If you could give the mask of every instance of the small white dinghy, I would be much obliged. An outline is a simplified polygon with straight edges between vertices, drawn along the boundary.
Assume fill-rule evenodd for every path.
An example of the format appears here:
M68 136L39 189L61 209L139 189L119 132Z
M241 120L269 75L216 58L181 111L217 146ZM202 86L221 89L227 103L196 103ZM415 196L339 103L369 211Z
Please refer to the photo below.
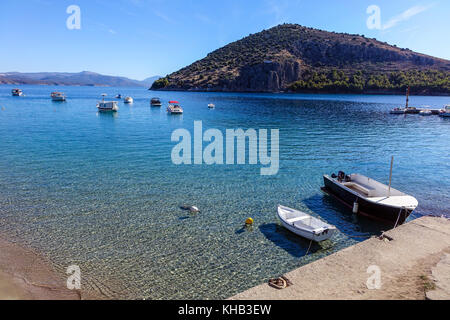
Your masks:
M278 208L278 216L283 226L290 231L300 236L313 241L318 242L324 241L329 239L333 236L337 229L335 226L326 223L303 212L293 209L279 205Z

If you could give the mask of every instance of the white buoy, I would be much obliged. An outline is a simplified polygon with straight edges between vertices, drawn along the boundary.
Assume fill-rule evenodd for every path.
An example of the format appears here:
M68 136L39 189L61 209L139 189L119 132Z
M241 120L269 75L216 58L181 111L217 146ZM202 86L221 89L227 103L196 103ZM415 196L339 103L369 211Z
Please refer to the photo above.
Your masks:
M189 209L190 212L195 213L199 212L200 210L195 206L191 206Z

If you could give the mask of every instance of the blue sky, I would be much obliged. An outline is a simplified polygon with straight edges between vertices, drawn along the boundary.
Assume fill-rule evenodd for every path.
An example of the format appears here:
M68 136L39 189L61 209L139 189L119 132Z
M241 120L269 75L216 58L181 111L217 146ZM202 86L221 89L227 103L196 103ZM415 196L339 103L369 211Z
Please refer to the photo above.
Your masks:
M399 0L339 0L245 0L170 0L72 0L68 1L38 0L21 1L13 0L0 0L0 72L15 71L25 72L58 71L77 72L85 70L140 79L155 75L165 75L204 57L210 52L228 43L284 22L293 23L331 31L361 34L437 57L450 59L450 0L425 1ZM81 12L81 30L69 30L66 26L66 20L70 15L65 11L69 5L79 5ZM368 29L366 22L369 16L366 11L370 5L378 5L381 15L381 29Z

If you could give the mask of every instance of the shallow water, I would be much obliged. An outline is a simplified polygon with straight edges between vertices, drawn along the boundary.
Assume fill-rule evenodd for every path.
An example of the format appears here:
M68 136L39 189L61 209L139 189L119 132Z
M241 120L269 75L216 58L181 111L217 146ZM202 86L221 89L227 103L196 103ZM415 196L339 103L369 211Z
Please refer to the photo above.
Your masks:
M390 156L395 156L393 186L416 197L420 204L414 216L450 214L450 139L450 119L415 115L395 116L387 114L390 108L404 104L404 96L312 95L151 92L141 88L117 88L22 86L26 97L10 97L11 86L0 86L0 231L10 239L34 248L55 262L61 273L72 263L81 266L83 288L113 298L182 299L210 299L225 298L264 281L363 240L385 228L365 219L356 217L334 200L321 193L322 175L342 170L364 174L386 183L389 174ZM192 129L195 120L202 120L204 129L275 128L280 129L280 170L276 176L260 176L260 165L190 165L174 166L171 161L171 132L178 128ZM312 246L310 254L305 257L309 243L290 234L279 226L275 214L277 203L305 210L337 226L340 231L332 241ZM113 98L118 92L136 99L133 105L119 104L120 110L116 115L96 113L95 103L103 91ZM149 99L156 94L166 103L169 99L178 99L186 111L183 116L168 116L164 108L149 108ZM411 97L411 105L439 108L450 102L447 97ZM64 103L51 103L49 93L55 90L65 91L69 99ZM201 213L191 214L178 207L191 203L201 209ZM245 229L242 224L248 216L256 219L253 228ZM206 105L212 101L217 109L209 110Z

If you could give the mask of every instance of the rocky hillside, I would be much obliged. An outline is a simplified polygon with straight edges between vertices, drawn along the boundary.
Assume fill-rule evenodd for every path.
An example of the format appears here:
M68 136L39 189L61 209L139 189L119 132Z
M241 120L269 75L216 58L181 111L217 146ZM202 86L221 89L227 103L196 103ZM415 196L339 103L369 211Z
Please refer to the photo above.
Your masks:
M291 24L284 24L247 37L227 45L211 53L207 57L192 64L155 82L151 89L178 90L261 92L293 91L310 92L403 92L407 85L411 85L413 93L425 93L450 94L450 61L417 53L358 35L329 32Z

